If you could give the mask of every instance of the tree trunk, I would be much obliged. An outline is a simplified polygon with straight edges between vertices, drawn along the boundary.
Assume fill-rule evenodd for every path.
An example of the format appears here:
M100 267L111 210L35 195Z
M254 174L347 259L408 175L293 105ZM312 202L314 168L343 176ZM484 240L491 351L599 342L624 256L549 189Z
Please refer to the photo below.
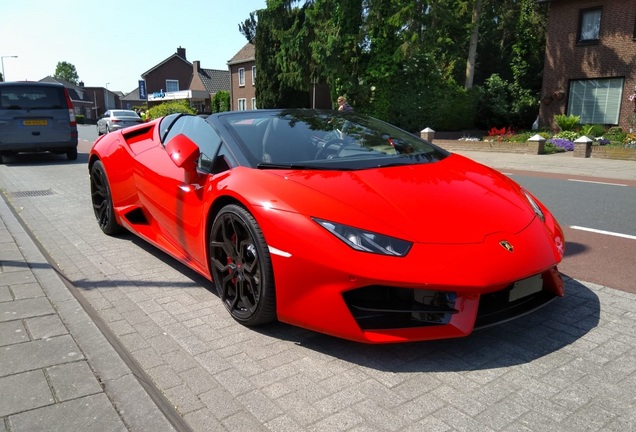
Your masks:
M473 85L476 57L477 48L479 36L479 22L482 0L476 0L473 9L471 26L472 28L469 45L468 60L467 58L466 72L465 89L471 89Z

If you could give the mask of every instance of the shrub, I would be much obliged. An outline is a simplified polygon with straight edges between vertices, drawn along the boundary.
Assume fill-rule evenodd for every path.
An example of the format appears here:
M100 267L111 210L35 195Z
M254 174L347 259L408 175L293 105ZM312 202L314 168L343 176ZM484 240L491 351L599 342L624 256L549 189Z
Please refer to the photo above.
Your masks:
M570 131L574 130L579 123L580 119L580 116L570 115L559 114L554 116L555 121L561 131Z
M565 139L570 141L574 141L581 136L577 132L571 131L561 131L553 136L552 138L559 139Z
M212 105L211 109L212 113L225 112L230 110L230 93L227 91L220 91L215 94L211 104Z
M581 127L580 131L581 135L584 135L590 138L602 137L605 132L605 128L603 125L595 124L586 124Z
M529 128L537 116L539 100L534 96L530 90L522 88L517 83L506 81L497 74L493 74L480 86L475 87L478 94L478 108L475 114L475 125L481 128L512 126L516 128Z
M85 124L85 116L81 114L77 114L75 115L76 123L79 124Z
M183 100L184 101L171 101L162 103L159 105L154 106L149 109L146 114L146 118L155 119L170 114L176 113L195 114L197 113L195 109L191 107L187 101Z
M629 148L635 148L636 150L636 133L631 133L627 134L623 141L624 147Z
M623 142L627 135L620 127L611 127L603 136L604 138L609 140L611 145L617 145L622 146Z

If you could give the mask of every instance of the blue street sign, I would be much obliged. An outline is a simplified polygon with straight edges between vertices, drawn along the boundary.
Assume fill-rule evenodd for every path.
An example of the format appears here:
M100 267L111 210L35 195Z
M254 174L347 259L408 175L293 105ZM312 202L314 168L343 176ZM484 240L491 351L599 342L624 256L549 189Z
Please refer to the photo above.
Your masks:
M144 80L140 80L138 81L139 89L139 96L141 100L146 100L147 98L146 84Z

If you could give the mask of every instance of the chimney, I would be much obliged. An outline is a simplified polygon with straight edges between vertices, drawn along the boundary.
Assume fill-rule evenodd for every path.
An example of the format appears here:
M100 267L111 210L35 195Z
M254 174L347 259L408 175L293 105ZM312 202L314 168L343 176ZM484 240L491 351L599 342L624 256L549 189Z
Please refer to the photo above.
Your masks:
M193 72L195 75L199 74L200 70L200 61L196 60L198 61L193 61Z
M79 87L84 87L84 82L82 81L79 82Z
M178 47L177 50L177 55L185 60L186 60L186 49L181 47Z

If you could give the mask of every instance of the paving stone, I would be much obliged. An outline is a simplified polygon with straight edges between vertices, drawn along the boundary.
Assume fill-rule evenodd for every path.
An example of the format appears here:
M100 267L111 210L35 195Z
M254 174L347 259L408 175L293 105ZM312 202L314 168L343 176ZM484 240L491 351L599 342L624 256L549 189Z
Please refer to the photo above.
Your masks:
M84 355L80 351L73 339L68 334L51 338L27 342L20 344L1 347L2 359L0 363L0 376L4 376L79 360L83 359Z
M67 334L68 331L60 319L58 315L47 315L45 316L26 319L25 323L33 339L42 339Z
M8 285L4 285L4 286L0 285L0 302L4 302L13 301L14 299Z
M52 404L55 402L54 398L50 390L44 373L40 370L36 370L0 378L0 410L0 417L33 409Z
M44 297L45 295L39 283L34 282L32 283L28 283L15 285L11 286L11 290L15 299L18 300L23 299L40 297Z
M9 417L10 431L15 432L28 432L53 430L62 431L103 432L127 432L127 429L105 394L101 394L90 396L53 405L14 415Z
M46 369L47 373L56 396L59 401L64 401L102 392L103 390L86 361L75 362L51 367Z
M49 301L46 297L39 297L41 298L26 299L0 303L0 322L46 315L54 314L54 311Z
M26 330L21 320L12 321L4 322L0 323L0 347L7 345L15 344L25 342L30 340Z

